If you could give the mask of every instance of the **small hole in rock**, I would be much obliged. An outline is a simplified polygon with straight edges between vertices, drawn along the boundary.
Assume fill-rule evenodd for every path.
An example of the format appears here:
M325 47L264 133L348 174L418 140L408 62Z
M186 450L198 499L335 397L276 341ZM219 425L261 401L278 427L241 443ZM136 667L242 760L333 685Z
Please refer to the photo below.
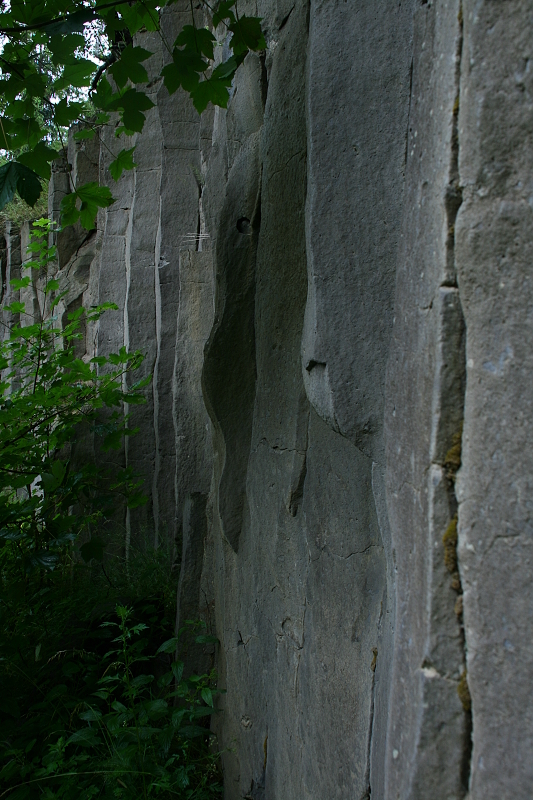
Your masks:
M243 234L250 235L252 232L251 224L249 218L243 217L237 221L236 226L238 231Z

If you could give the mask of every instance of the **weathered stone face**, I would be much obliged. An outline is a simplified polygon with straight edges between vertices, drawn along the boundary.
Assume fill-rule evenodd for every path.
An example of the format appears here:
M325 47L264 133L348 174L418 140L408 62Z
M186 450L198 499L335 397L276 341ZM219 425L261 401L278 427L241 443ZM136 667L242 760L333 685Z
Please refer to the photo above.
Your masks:
M488 2L464 3L464 49L459 120L459 167L464 199L457 220L457 274L467 329L466 352L467 387L464 413L463 462L458 480L459 516L459 563L464 590L464 609L468 675L473 712L472 798L527 797L533 784L533 716L530 699L533 652L531 603L533 574L531 512L532 448L531 339L533 220L533 106L531 9L527 3L511 2L501 11Z
M532 783L531 618L531 299L533 83L531 7L524 1L348 2L343 0L241 0L242 13L261 14L269 49L263 55L249 55L236 75L228 110L209 109L199 118L187 97L150 83L153 102L144 132L125 145L109 130L100 153L71 146L69 155L77 181L98 168L103 181L112 151L135 144L137 168L112 187L117 202L100 215L97 234L84 241L76 230L60 241L61 277L69 289L68 303L113 301L120 307L85 338L99 352L138 347L153 378L147 405L132 410L132 422L143 430L117 458L145 474L149 505L123 520L127 543L147 532L156 544L165 537L183 547L178 604L179 619L202 615L221 640L216 657L223 694L215 724L223 754L227 800L461 800L530 800ZM189 3L179 1L164 13L163 28L170 40L189 19ZM157 36L143 37L155 76L166 56ZM54 210L67 187L60 169L50 192ZM12 242L3 260L14 273L21 261Z

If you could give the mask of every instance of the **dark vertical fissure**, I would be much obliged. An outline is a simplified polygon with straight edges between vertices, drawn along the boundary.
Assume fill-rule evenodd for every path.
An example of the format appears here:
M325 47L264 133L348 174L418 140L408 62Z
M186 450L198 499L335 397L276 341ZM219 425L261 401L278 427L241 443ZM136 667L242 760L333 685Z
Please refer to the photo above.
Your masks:
M202 203L203 187L204 189L203 181L203 177L201 174L197 175L195 173L195 177L198 189L198 203L197 226L195 238L195 245L194 249L198 252L201 248L200 246L202 238L202 217L201 213Z
M372 674L371 689L371 700L369 722L367 760L365 775L365 790L360 800L371 800L372 793L371 776L371 764L372 744L374 729L375 695L376 683L376 671L378 652L377 648L373 648L373 659L371 665ZM378 629L381 622L381 611Z
M201 216L199 211L198 215L197 226L196 237L195 250L198 251L200 250L201 234ZM199 208L200 206L201 199L202 193L202 189L200 186L199 193Z
M268 91L268 73L266 65L266 56L264 53L260 55L261 75L261 95L262 99L263 109L264 110L266 106Z
M452 574L452 586L458 594L454 609L460 625L462 646L464 657L464 670L459 682L458 691L465 713L463 756L460 767L462 783L466 794L469 788L471 768L473 721L466 669L466 643L464 627L462 597L463 593L457 560L457 525L458 503L455 487L455 477L461 463L461 447L462 425L448 449L444 465L447 475L451 523L444 536L444 540L447 567ZM459 33L457 45L455 81L456 93L453 111L453 122L450 173L450 179L446 194L446 207L448 227L446 262L448 279L443 285L457 287L457 281L455 265L455 225L458 212L462 202L462 189L460 185L459 166L459 129L460 87L463 44L463 12L461 3L459 10ZM464 317L461 317L463 339L467 338ZM463 373L466 377L466 349L464 348ZM462 402L464 409L465 379L463 377L462 394Z

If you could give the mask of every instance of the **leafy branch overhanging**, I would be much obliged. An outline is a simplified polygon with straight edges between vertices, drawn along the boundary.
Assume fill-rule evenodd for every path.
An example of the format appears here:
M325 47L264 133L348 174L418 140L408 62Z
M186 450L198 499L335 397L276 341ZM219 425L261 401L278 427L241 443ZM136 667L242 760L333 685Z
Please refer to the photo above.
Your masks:
M231 84L236 71L250 51L261 52L266 46L259 18L238 13L237 0L203 0L195 7L190 3L191 23L182 28L174 43L169 43L160 27L160 12L177 0L4 0L0 5L0 36L4 43L0 57L0 149L5 155L5 162L0 168L0 211L17 194L32 207L42 192L42 181L50 178L52 161L59 157L59 149L67 128L78 122L83 126L74 137L91 138L117 114L120 120L117 135L131 135L142 132L147 112L155 105L147 93L151 78L145 64L154 53L137 44L138 34L148 30L160 34L167 57L159 75L170 95L180 88L188 92L197 111L202 114L210 102L221 107L227 106ZM110 188L90 183L76 187L62 200L62 223L68 226L79 220L84 228L93 229L98 209L114 203ZM135 168L134 148L123 148L110 166L111 176L117 181L124 171ZM232 55L215 66L216 31L219 26L227 35ZM199 25L199 11L203 11L208 24L205 28Z

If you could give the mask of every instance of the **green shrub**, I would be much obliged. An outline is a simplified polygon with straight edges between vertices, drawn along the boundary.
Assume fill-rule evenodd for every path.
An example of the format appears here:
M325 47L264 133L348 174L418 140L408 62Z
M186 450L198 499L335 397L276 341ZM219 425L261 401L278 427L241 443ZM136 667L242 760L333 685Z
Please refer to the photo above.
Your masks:
M41 306L48 310L36 319L27 312L24 303L15 301L4 307L16 320L0 346L0 448L0 545L4 545L5 561L22 582L34 570L51 570L82 532L88 533L111 511L117 493L124 495L130 507L143 501L138 484L128 469L115 474L112 480L93 464L75 464L70 457L71 445L75 442L82 424L101 434L103 450L120 447L123 437L131 434L122 412L122 403L145 403L141 390L148 381L139 381L129 389L124 389L124 376L137 368L144 357L138 352L129 353L123 348L116 354L91 359L89 363L76 356L75 344L79 337L82 318L92 322L114 305L106 304L87 311L81 308L71 313L64 328L58 322L56 309L62 297L57 280L48 278L41 293ZM47 219L34 224L34 233L29 249L34 257L26 267L46 274L55 258L55 247L49 248L47 242L51 224ZM14 290L27 289L31 282L30 276L10 281ZM110 410L103 423L102 408Z
M59 651L36 669L25 670L19 666L11 676L11 703L16 702L17 689L31 705L23 709L13 706L4 717L0 755L0 785L11 789L4 794L17 800L38 798L80 800L96 797L130 800L152 797L206 800L221 794L217 773L217 758L205 744L209 731L203 724L214 711L214 674L183 678L183 662L169 659L168 653L175 653L178 637L171 638L153 653L149 652L148 628L143 622L134 624L132 608L116 606L117 622L105 621L85 632L84 647L74 635L76 646ZM194 636L198 642L212 641L212 637Z
M215 756L208 747L208 719L213 712L214 674L183 678L183 664L171 658L179 639L172 638L159 648L162 638L171 636L175 609L169 606L171 574L162 553L148 553L124 566L119 556L104 556L107 534L103 532L113 515L119 495L131 508L144 501L137 478L127 469L108 475L92 463L81 463L72 456L72 443L90 430L101 439L103 449L121 446L124 436L133 434L123 414L123 403L143 402L144 379L126 390L124 377L141 363L142 354L121 352L87 361L75 356L82 318L95 321L110 305L73 312L62 329L56 316L61 297L57 280L45 280L40 306L47 311L37 319L31 319L20 301L5 307L15 321L0 346L0 686L0 798L118 798L177 797L203 800L220 793ZM51 222L39 220L29 249L35 258L27 267L47 274L56 254L47 244ZM210 639L186 626L179 635L193 635L200 644ZM28 288L30 277L12 281L14 290ZM115 607L119 621L109 620ZM167 581L160 580L166 568Z

